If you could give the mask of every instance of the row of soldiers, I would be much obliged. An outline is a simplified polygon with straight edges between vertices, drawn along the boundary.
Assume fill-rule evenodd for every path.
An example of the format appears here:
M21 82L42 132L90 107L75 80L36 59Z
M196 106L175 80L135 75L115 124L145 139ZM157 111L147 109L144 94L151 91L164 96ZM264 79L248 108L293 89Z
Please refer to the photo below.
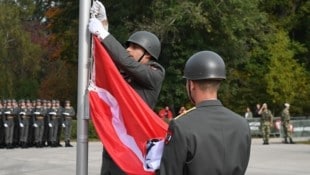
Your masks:
M72 120L75 115L75 110L71 105L69 100L65 101L64 107L62 107L59 100L44 100L38 99L33 101L20 99L18 102L14 99L0 101L0 147L9 149L17 147L26 148L34 146L39 148L47 146L55 147L62 146L60 143L60 139L63 127L65 144L66 147L73 147L70 143Z

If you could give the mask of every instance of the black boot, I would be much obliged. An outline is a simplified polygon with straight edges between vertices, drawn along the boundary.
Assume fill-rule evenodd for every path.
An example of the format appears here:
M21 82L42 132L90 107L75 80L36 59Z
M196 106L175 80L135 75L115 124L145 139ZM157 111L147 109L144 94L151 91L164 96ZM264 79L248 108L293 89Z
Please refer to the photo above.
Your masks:
M70 141L66 141L65 143L65 147L73 147L70 143Z
M284 138L284 143L287 144L288 144L287 138Z
M292 138L289 138L290 142L290 144L294 144L296 142L293 142Z

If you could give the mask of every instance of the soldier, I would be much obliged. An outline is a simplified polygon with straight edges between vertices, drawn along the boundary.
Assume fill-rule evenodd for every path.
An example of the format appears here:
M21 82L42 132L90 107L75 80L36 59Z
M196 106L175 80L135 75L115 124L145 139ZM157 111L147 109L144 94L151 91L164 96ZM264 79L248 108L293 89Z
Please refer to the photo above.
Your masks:
M12 101L11 100L7 100L6 106L4 110L4 121L3 121L5 129L5 141L7 149L11 149L15 147L13 145L14 127L15 123L14 122L14 116L15 118L14 110L12 105Z
M273 121L273 116L266 103L264 103L258 113L261 115L261 128L263 140L263 144L266 145L270 144L269 143L270 129L272 127Z
M5 130L3 120L3 115L4 117L3 112L4 108L2 104L2 101L0 101L0 148L4 148L5 144Z
M284 135L284 143L288 143L294 144L293 140L292 139L292 129L289 127L291 126L290 121L290 113L289 111L290 105L289 103L285 103L284 106L284 108L281 114L281 119ZM289 138L289 143L287 140L287 138Z
M28 99L27 98L26 103L27 109L29 110L31 114L30 116L29 125L29 129L27 143L27 147L31 147L34 146L35 138L34 134L35 132L34 121L35 120L34 117L33 113L34 109L35 106L31 105L34 104Z
M48 114L49 118L49 138L51 142L51 146L53 147L57 147L58 146L57 141L57 135L59 126L59 122L58 117L59 119L58 110L58 109L56 105L56 101L54 100L52 100L52 107Z
M20 143L19 145L20 137L20 130L19 121L18 117L19 111L20 110L17 102L15 99L12 99L12 104L14 116L14 127L13 142L13 146L15 147L19 147Z
M63 118L62 114L63 112L63 108L60 104L60 101L58 100L56 100L57 115L58 117L58 127L57 136L56 143L57 141L57 146L59 147L63 146L60 143L61 136L62 130L63 126L64 127L63 122Z
M157 36L150 32L146 31L138 31L132 34L128 39L126 43L126 48L109 33L108 30L107 20L104 5L99 1L94 1L91 11L98 12L98 19L92 17L89 22L88 28L90 32L98 37L110 55L117 67L121 68L120 72L128 83L152 109L155 107L165 74L164 68L157 62L159 58L161 50L161 43ZM104 148L102 159L101 175L108 174L125 174L115 163L108 152ZM102 25L103 23L107 25Z
M219 55L211 51L202 51L195 54L189 58L185 65L184 72L184 78L186 78L186 88L189 98L195 106L195 108L180 116L170 121L161 161L159 175L181 175L185 174L189 175L222 174L244 175L248 165L250 153L251 141L251 135L248 123L244 118L227 108L223 106L217 95L221 83L226 77L225 63Z
M65 103L64 110L62 114L63 114L63 117L64 121L63 126L65 127L64 130L65 147L72 147L72 145L70 143L71 134L72 124L72 119L75 115L75 111L71 104L69 100L66 100Z
M51 127L50 126L50 115L49 113L53 111L52 105L52 101L51 100L47 100L46 105L46 118L47 122L46 120L47 124L46 127L46 131L45 135L46 134L45 138L46 140L44 141L47 141L47 146L52 146L52 144L50 134Z
M46 115L44 109L41 104L41 100L39 99L37 99L35 108L33 112L34 118L34 122L33 126L35 127L35 143L36 147L40 148L43 147L42 138L43 140L44 128L44 116Z
M48 100L44 100L46 99L42 100L43 101L42 105L44 109L44 113L46 114L44 117L44 129L43 136L42 140L43 146L49 146L49 141L48 143L49 137L49 133L48 118L48 113L49 109L48 104Z
M22 148L26 148L28 147L27 142L28 144L28 138L30 122L32 113L31 114L31 109L29 109L26 105L25 100L21 100L20 103L20 111L18 116L19 120L20 132L20 145Z

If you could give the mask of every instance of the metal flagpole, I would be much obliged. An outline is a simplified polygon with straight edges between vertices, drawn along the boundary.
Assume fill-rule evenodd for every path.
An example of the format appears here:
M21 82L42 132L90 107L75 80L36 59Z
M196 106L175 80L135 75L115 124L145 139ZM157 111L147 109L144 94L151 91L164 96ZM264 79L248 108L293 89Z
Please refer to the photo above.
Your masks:
M88 83L88 61L90 57L90 35L87 29L87 26L89 18L89 13L91 1L89 0L79 0L79 37L78 60L78 75L77 106L77 145L76 168L76 175L88 175L88 123L89 119L88 108L87 87Z

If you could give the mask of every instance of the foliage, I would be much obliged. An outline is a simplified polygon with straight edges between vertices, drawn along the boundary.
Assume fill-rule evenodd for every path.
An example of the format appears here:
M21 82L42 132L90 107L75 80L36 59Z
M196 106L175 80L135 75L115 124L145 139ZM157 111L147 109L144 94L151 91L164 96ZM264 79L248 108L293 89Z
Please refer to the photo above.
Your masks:
M227 68L227 78L221 86L219 97L225 105L241 114L247 106L254 107L256 103L266 102L276 115L283 101L290 101L292 114L301 115L310 114L310 102L309 75L310 71L309 46L310 1L304 0L254 0L250 1L240 0L217 1L213 0L135 0L117 1L107 0L103 2L106 7L110 31L120 42L124 42L132 32L139 30L148 30L158 35L162 43L162 51L159 61L166 69L166 75L157 107L160 108L168 104L173 109L177 110L182 105L191 106L185 90L185 82L182 77L184 65L187 59L197 51L206 50L213 50L223 57ZM0 0L0 37L2 46L0 50L0 97L35 97L69 99L75 103L77 84L78 36L78 0Z
M268 46L268 50L270 54L270 62L268 66L269 72L265 76L267 84L267 92L273 100L273 103L279 104L281 108L286 101L295 105L295 110L301 110L302 107L306 105L301 101L300 97L304 97L309 95L309 79L307 75L306 70L300 65L297 62L294 58L294 51L292 45L294 44L290 42L286 32L280 30L275 34L274 39L270 42Z
M0 38L1 42L0 55L0 84L1 88L0 95L3 98L15 98L36 97L39 84L38 79L38 74L40 70L40 62L41 50L40 46L32 42L31 39L30 33L28 33L22 25L23 21L22 22L21 17L22 13L19 7L11 3L2 3L0 7Z

